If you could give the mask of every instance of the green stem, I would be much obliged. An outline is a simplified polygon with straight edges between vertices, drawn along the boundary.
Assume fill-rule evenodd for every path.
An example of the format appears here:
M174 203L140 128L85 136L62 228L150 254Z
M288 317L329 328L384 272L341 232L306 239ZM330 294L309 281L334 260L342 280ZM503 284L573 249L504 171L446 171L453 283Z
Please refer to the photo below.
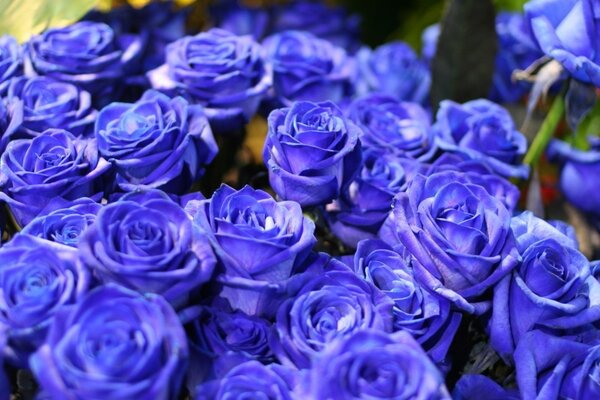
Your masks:
M524 159L524 163L533 167L538 163L549 142L554 135L557 127L563 117L565 110L565 104L564 97L559 95L555 99L546 117L534 139Z

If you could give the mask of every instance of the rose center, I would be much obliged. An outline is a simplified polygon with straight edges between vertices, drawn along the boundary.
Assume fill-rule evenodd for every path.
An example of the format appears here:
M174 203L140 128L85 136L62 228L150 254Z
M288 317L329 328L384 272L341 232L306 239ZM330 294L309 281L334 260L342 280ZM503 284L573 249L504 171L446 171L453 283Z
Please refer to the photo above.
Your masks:
M67 156L65 149L60 148L56 149L53 149L53 151L41 154L42 155L37 155L38 159L42 162L43 166L46 168L54 167L60 164Z

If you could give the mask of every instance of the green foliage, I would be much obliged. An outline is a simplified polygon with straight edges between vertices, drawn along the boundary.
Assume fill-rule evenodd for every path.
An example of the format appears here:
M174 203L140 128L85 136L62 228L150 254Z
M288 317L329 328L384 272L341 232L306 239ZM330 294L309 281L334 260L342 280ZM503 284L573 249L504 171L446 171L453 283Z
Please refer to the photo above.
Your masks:
M48 27L61 26L67 25L78 20L101 1L97 0L0 0L0 34L9 34L15 37L21 42L28 40L29 37L42 31Z
M514 11L523 11L523 7L525 3L529 0L494 0L497 9L499 10Z
M398 17L399 21L395 30L389 39L400 39L410 44L414 49L419 50L422 44L421 41L422 32L428 27L433 24L440 22L444 9L444 1L424 1L415 3L412 7L408 7L405 9L400 9Z

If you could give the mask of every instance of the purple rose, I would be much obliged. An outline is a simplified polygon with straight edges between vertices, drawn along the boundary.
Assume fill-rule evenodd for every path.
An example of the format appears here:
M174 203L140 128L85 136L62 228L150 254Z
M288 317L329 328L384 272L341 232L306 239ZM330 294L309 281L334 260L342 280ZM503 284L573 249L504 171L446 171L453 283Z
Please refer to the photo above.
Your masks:
M63 308L54 320L44 343L30 359L30 367L42 390L42 395L58 399L90 399L97 398L124 399L177 399L187 366L188 352L185 333L176 314L167 302L160 296L150 294L142 295L116 285L107 285L95 289L75 305Z
M100 204L88 198L80 198L70 202L61 201L62 205L46 213L47 209L43 210L40 214L24 227L21 233L42 238L46 240L72 247L77 247L81 235L86 228L94 222L97 214L102 207Z
M282 363L300 368L307 368L314 364L314 358L321 352L336 338L346 336L361 328L371 328L385 332L392 332L392 301L372 284L360 278L350 270L333 268L315 276L310 274L305 282L299 286L297 293L290 293L290 297L278 309L275 324L277 336L272 345L273 352Z
M413 263L415 278L427 289L448 299L467 312L484 312L489 304L481 297L517 265L519 257L510 228L510 213L501 201L485 188L459 173L448 171L435 173L429 176L417 175L406 190L396 196L392 211L379 232L380 238L393 247L402 244L414 258Z
M83 197L92 197L96 200L102 197L104 185L101 179L110 168L110 164L98 155L96 140L92 139L77 138L67 131L51 128L35 138L15 140L10 143L0 159L0 177L1 199L7 202L18 224L24 226L42 211L48 203L58 197L68 200L73 200Z
M261 314L265 306L269 301L269 293L280 283L290 277L295 264L302 262L307 256L316 241L314 234L315 224L303 215L301 207L293 201L276 201L267 193L247 186L237 191L227 185L223 185L214 193L212 198L201 202L194 220L195 224L209 236L217 257L224 269L218 280L223 286L221 296L227 299L233 308L251 315Z
M438 139L436 144L444 151L461 153L471 159L482 159L497 174L504 177L527 178L529 174L529 168L521 163L527 149L527 140L515 127L512 118L506 109L490 101L484 99L480 99L461 104L448 100L441 102L434 127Z
M191 105L182 97L170 98L163 94L152 90L146 92L135 104L113 103L101 109L95 127L95 133L101 155L114 164L117 172L117 183L125 192L141 188L157 188L173 193L180 194L186 192L193 183L204 174L204 167L212 161L218 151L209 123L200 105Z
M87 290L90 283L90 274L78 260L76 249L26 235L20 234L15 237L0 250L0 329L6 331L8 342L4 351L13 362L22 368L27 366L27 359L44 341L50 324L57 317L57 313L61 306L77 302Z
M198 386L195 391L194 399L199 400L255 399L266 399L291 400L296 398L293 394L294 389L298 385L299 375L297 371L280 366L276 364L264 365L256 361L248 361L231 369L230 371L219 379L209 381Z
M3 154L9 141L15 137L23 121L23 103L20 101L15 101L7 102L4 100L0 100L0 155Z
M427 291L415 278L410 255L405 251L401 254L379 240L366 240L359 243L354 259L354 268L357 274L374 285L393 300L394 330L401 330L410 333L428 353L431 358L439 365L444 363L447 352L452 342L461 321L461 314L453 310L451 301Z
M561 191L568 201L579 209L596 217L600 216L600 194L593 184L589 184L597 177L600 172L600 142L591 140L592 148L587 151L577 150L566 143L558 140L552 140L547 149L548 158L552 161L558 163L560 167L559 186Z
M600 397L600 386L599 382L600 374L600 347L597 340L591 343L577 341L567 338L558 337L539 331L534 331L525 335L520 342L515 353L516 376L522 400L578 399L592 399Z
M196 103L203 105L213 128L217 132L226 133L240 129L255 114L264 95L271 85L271 72L266 68L262 57L260 45L249 36L237 36L225 30L214 28L194 36L187 36L166 46L166 64L152 71L148 75L153 87L157 89L173 90Z
M308 206L324 204L338 197L342 189L351 182L354 175L360 167L361 149L359 140L360 130L356 125L344 117L341 110L331 102L318 103L306 102L297 102L290 108L283 108L272 111L268 119L268 131L263 154L264 161L269 171L269 181L274 191L283 199L297 201L303 206Z
M79 242L79 253L83 262L91 268L96 278L103 282L114 282L142 293L155 293L160 294L173 304L179 306L187 301L188 295L210 279L216 263L215 257L207 240L194 226L191 220L180 206L160 191L150 191L142 194L134 193L104 207L99 211L95 221L85 232Z
M290 30L303 31L309 32L318 37L329 41L335 45L348 50L350 53L354 53L357 49L359 45L359 35L361 19L359 15L349 13L347 9L341 6L334 7L328 4L322 2L307 0L298 0L287 4L275 7L272 24L273 24L272 31L276 33Z
M23 74L23 52L22 48L14 37L7 35L2 35L0 38L0 96L5 96L9 83L12 78Z
M355 70L353 62L348 56L343 48L337 47L328 41L317 37L307 31L286 31L266 38L263 44L268 62L272 65L273 75L273 86L276 105L291 106L294 101L312 101L319 102L328 101L339 102L351 93Z
M406 188L407 183L418 167L411 161L389 154L383 154L375 150L367 150L363 155L363 161L362 166L354 180L343 190L339 198L326 206L325 211L325 216L332 232L347 246L355 248L358 242L364 239L376 238L381 226L391 210L392 202L395 195Z
M423 104L427 103L431 84L431 78L429 69L426 63L419 59L417 55L409 45L400 41L394 41L380 46L373 50L365 47L357 53L359 74L357 86L360 94L364 94L372 92L378 92L390 95L400 100L409 101Z
M548 56L558 61L577 80L600 87L600 43L597 38L600 33L600 4L594 0L531 0L525 6L525 15L540 49Z
M96 96L95 100L103 104L118 87L118 82L138 69L140 56L143 49L143 42L138 38L133 38L124 35L116 36L113 30L106 24L87 21L83 21L60 28L52 28L39 35L35 36L28 42L26 50L26 71L28 76L43 75L76 85Z
M429 161L435 153L434 140L429 114L418 104L400 101L390 95L376 94L369 94L353 101L347 111L348 118L361 128L362 132L360 139L363 146L369 148L375 148L401 157L415 159L422 161Z
M392 335L371 329L358 331L333 343L318 357L307 375L307 383L303 385L307 398L324 399L397 399L401 400L418 399L450 399L442 376L415 340L407 332L398 332Z
M9 87L7 96L9 100L23 102L23 122L19 130L19 137L33 137L38 136L44 131L51 128L58 128L67 130L76 136L92 134L97 113L91 104L91 97L89 93L72 84L55 80L48 77L41 76L30 78L24 77L13 79Z
M510 361L515 348L525 333L537 327L543 326L549 329L564 330L578 328L600 319L600 285L591 275L589 262L584 255L574 248L571 240L545 222L527 213L516 218L513 224L517 246L521 254L522 260L516 268L499 282L494 289L494 301L490 326L491 344L504 359Z

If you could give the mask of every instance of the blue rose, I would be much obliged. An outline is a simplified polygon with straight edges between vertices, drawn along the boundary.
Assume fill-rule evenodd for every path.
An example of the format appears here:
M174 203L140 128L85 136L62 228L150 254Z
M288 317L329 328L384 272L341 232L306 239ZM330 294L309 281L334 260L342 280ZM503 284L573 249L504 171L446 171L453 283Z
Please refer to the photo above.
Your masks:
M600 43L597 38L600 28L600 5L594 0L531 0L525 6L525 14L534 36L541 50L548 56L558 61L577 80L600 87Z
M452 394L454 400L479 400L484 392L486 400L521 400L517 390L508 390L502 387L488 377L481 375L463 374L456 384Z
M200 105L191 105L182 97L170 98L156 91L147 91L135 104L113 103L101 109L95 127L95 133L100 154L115 165L117 173L116 183L126 192L140 188L158 188L169 192L178 194L186 192L194 181L203 175L205 166L211 162L218 150L217 146L207 119Z
M569 238L572 242L572 247L579 250L579 242L577 237L575 228L571 225L564 221L560 220L547 220L546 222L565 236ZM515 231L514 227L512 231Z
M380 238L393 247L400 245L414 257L413 264L415 277L425 288L454 302L456 306L468 312L482 313L490 306L482 296L512 270L517 264L519 259L510 225L511 215L502 202L484 187L453 171L435 173L428 176L417 175L405 191L396 196L392 211L379 232Z
M296 201L303 206L319 205L339 197L341 190L350 183L354 175L360 167L361 149L359 140L360 130L355 124L344 117L341 110L332 103L297 102L290 108L283 108L272 111L268 119L268 131L263 153L264 161L269 171L269 181L274 191L283 199Z
M222 377L228 369L247 361L254 360L267 364L274 361L274 356L270 347L273 335L272 324L266 319L256 316L251 316L239 311L233 311L226 305L217 304L210 306L200 306L192 307L194 316L186 325L186 329L191 353L190 368L187 379L187 385L192 388L203 381L208 377ZM183 312L190 312L189 308Z
M359 72L357 85L359 93L363 94L371 92L378 92L390 95L400 100L409 101L425 104L428 100L431 83L430 71L426 63L419 59L417 55L409 45L400 41L394 41L380 46L373 50L365 47L357 53L358 66Z
M220 378L199 385L195 390L194 399L199 400L255 399L265 399L292 400L297 398L293 393L299 381L299 372L276 364L264 365L256 361L249 361L233 368Z
M11 389L8 377L4 368L4 354L0 352L0 400L9 400L11 396ZM3 350L6 346L6 341L7 339L4 332L0 332L0 345Z
M19 130L19 137L34 137L39 135L47 129L54 128L65 129L77 136L92 134L97 112L91 106L91 97L89 93L72 84L55 80L48 77L41 76L30 78L21 77L13 80L9 86L7 96L10 101L21 101L23 105L23 122Z
M492 91L489 97L493 100L502 103L516 102L528 92L530 85L520 82L515 82L513 78L513 73L517 70L525 70L543 55L538 48L532 35L528 28L526 19L522 13L500 12L496 18L496 30L498 39L499 47L495 62L495 68Z
M461 314L452 309L451 302L428 291L415 279L411 258L406 251L400 254L384 243L378 240L366 240L359 243L354 259L354 269L357 274L374 285L393 300L394 330L401 330L410 333L428 353L431 358L439 365L445 362L446 355L459 326L461 319Z
M436 53L437 49L437 45L439 37L441 30L441 25L437 23L427 27L423 32L421 38L421 48L422 46L421 54L423 59L430 65Z
M0 158L0 187L2 191L0 198L7 203L18 224L24 226L36 216L54 199L59 197L68 200L75 200L81 197L95 197L94 201L100 199L104 191L103 176L110 168L110 164L98 155L96 140L91 139L77 138L67 131L55 129L51 129L32 139L23 139L12 141Z
M84 18L85 20L105 23L111 27L119 37L131 40L137 40L141 39L144 44L142 56L142 70L147 71L161 65L164 61L166 45L184 36L186 32L186 19L191 9L185 7L178 8L171 2L152 2L146 2L144 7L139 8L126 3L113 8L108 12L92 10Z
M47 209L53 205L52 203L35 218L22 229L21 233L42 238L46 240L72 247L77 247L81 235L86 228L94 222L97 214L102 207L100 204L88 198L80 198L70 202L61 201L60 203L67 203L59 205L51 211Z
M4 100L0 100L0 155L4 152L9 141L15 138L23 121L23 103L20 101L14 101L8 102Z
M552 239L560 243L564 246L570 247L576 250L579 248L578 243L572 232L564 226L564 223L557 225L557 221L547 221L537 217L532 212L526 211L516 216L511 219L511 229L516 239L516 245L521 254L537 242L544 239Z
M289 297L278 309L275 321L276 338L272 345L273 351L282 364L303 368L307 368L314 364L316 356L321 352L336 338L346 336L362 328L370 328L384 332L392 332L392 300L378 289L373 284L362 279L348 269L340 269L335 267L327 269L320 274L308 274L302 285L298 285L298 291L289 293Z
M276 106L290 106L295 101L314 101L318 102L327 101L339 102L351 94L355 70L353 62L348 56L343 48L337 47L328 41L317 37L307 31L285 31L266 38L263 43L267 59L273 69L273 86Z
M143 43L139 40L135 40L122 36L117 37L112 29L106 24L87 21L83 21L61 28L52 28L39 35L33 37L27 44L25 57L27 75L44 75L62 81L74 84L91 93L98 103L105 103L107 98L111 98L114 91L119 88L118 82L138 69L139 58L143 49Z
M5 96L11 78L19 76L23 74L23 53L22 48L18 43L14 37L7 35L2 35L0 38L0 96Z
M8 238L7 231L7 216L5 211L0 211L0 246L2 245L4 241Z
M342 6L333 6L319 2L308 0L298 0L284 5L276 6L273 12L272 25L272 30L274 33L294 30L309 32L318 37L329 41L335 45L348 50L350 53L354 53L357 49L359 45L360 27L361 19L359 15L355 14L350 14L347 9Z
M530 173L527 166L520 164L527 149L527 141L524 135L517 130L511 117L506 109L488 100L480 99L461 104L448 100L441 102L434 127L437 137L437 145L444 151L461 153L471 159L482 159L496 173L501 176L526 179Z
M220 296L226 298L234 309L238 309L250 315L261 314L270 300L270 292L291 275L294 266L305 259L316 241L314 234L315 224L303 215L301 207L293 201L276 201L267 193L247 186L237 191L223 184L211 198L201 202L197 210L194 222L210 239L218 259L224 268L223 272L217 279L224 286Z
M600 319L600 285L591 275L590 265L585 256L573 247L573 241L544 221L534 217L530 212L515 218L513 223L516 241L522 260L516 268L499 282L494 289L494 301L490 326L491 344L503 358L510 361L515 348L525 333L537 327L560 330L575 329Z
M577 150L566 143L558 140L552 140L547 149L548 159L560 165L559 186L560 190L567 200L577 208L597 218L600 216L600 193L596 190L595 185L589 184L597 177L600 172L600 141L591 140L592 148L587 151Z
M77 251L72 248L27 235L19 234L0 250L0 329L6 331L8 342L4 351L13 363L23 368L27 366L27 359L44 341L49 326L56 317L61 306L77 302L87 290L90 283L90 274L78 260Z
M600 397L600 346L597 340L591 341L585 340L581 341L565 337L558 337L551 334L536 330L525 335L519 344L515 353L516 375L521 400L580 399L593 399Z
M79 254L84 263L90 267L96 278L103 282L114 282L142 293L155 293L160 294L173 304L179 306L186 302L189 295L201 285L209 280L214 269L216 261L208 241L193 225L191 220L181 207L161 191L150 191L145 193L134 193L104 207L99 211L94 223L88 227L79 241Z
M237 0L221 0L212 6L210 14L215 26L233 33L237 35L250 35L256 40L260 40L266 35L269 28L270 20L270 10L260 7L253 7L242 4Z
M518 188L509 181L495 174L491 168L481 159L470 160L466 155L458 153L444 153L432 163L421 170L419 172L425 175L431 175L438 172L448 172L453 171L458 180L472 183L484 187L488 193L500 200L504 205L508 211L513 211L517 208L520 196L520 192Z
M167 302L160 296L149 294L144 296L116 285L108 285L94 289L75 305L63 308L50 327L46 340L30 360L30 366L44 396L55 399L90 399L97 398L124 399L177 399L187 366L188 350L185 333L176 314Z
M187 36L168 45L166 52L166 63L148 75L153 87L157 89L172 90L188 98L194 103L202 104L215 132L227 133L241 128L255 114L264 95L271 85L271 75L266 67L262 57L260 45L249 36L237 36L225 30L215 28L194 36Z
M398 332L392 335L380 331L364 329L338 340L332 344L318 357L307 375L307 383L301 386L306 392L306 398L323 399L397 399L401 400L418 399L451 399L441 374L429 359L416 341L407 332Z
M269 345L272 334L271 324L268 320L255 316L251 316L239 311L231 311L224 307L204 307L200 310L199 314L188 326L188 336L191 342L191 349L211 358L216 358L234 355L243 360L257 360L265 363L273 360L273 355Z
M348 108L347 112L348 118L362 129L360 138L362 145L367 148L375 148L385 152L407 158L416 159L420 161L429 161L435 153L434 140L429 114L418 104L400 101L389 95L375 93L363 96L353 101Z
M363 155L363 162L358 174L338 198L325 207L325 216L332 232L346 245L355 248L358 242L364 239L375 238L388 214L391 210L391 206L395 195L406 188L407 183L418 167L408 160L389 154L383 154L375 150L367 150Z
M143 190L139 189L131 192L124 192L113 193L108 196L108 203L114 203L125 197L131 201L141 201L145 200L149 193L159 194L159 198L165 195L173 201L181 206L192 219L195 215L194 210L197 206L199 202L206 199L201 192L192 192L182 195L178 195L158 190Z

